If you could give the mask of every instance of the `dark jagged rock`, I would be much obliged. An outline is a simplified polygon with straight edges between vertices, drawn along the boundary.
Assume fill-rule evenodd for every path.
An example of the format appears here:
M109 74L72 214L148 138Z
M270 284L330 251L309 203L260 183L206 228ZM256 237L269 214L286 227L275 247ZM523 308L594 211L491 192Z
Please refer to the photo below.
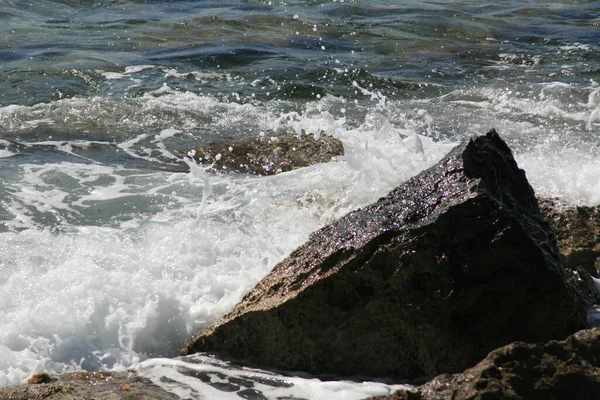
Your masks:
M372 400L476 400L480 399L491 400L529 400L568 399L591 400L600 398L600 328L579 331L564 341L550 341L546 343L529 344L521 342L515 342L493 351L481 362L460 374L439 376L411 392L400 391L390 396L372 398Z
M565 271L557 251L555 239L540 212L532 189L513 158L510 150L494 130L485 135L459 145L436 165L406 182L372 205L355 211L311 235L310 239L279 264L241 300L230 313L192 338L182 352L212 352L263 367L313 372L415 378L461 371L479 361L491 350L517 340L532 342L563 338L587 325L585 305L569 274Z
M55 376L45 373L34 375L28 380L28 384L5 388L0 388L0 399L23 400L41 399L50 400L78 400L82 399L123 400L179 400L178 396L168 392L153 384L149 379L143 378L131 371L119 372L94 372L80 371Z
M205 165L212 165L212 171L229 171L265 175L272 175L319 163L330 162L334 157L344 155L343 145L338 139L325 135L321 135L317 138L312 135L304 133L300 135L293 133L278 134L274 134L243 139L242 140L213 142L201 147L196 148L192 153L195 160L199 163Z

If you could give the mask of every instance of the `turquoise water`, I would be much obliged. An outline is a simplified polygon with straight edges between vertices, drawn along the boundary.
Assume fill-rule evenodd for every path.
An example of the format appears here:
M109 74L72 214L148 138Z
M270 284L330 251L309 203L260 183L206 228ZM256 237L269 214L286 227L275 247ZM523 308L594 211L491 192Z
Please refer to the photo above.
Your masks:
M357 207L364 206L443 157L460 140L495 128L511 147L537 193L575 204L600 205L600 1L542 3L535 1L131 1L4 1L0 5L0 386L19 382L41 369L59 372L75 368L109 369L133 366L154 377L180 361L160 361L157 357L173 357L191 334L218 318L277 263L317 229ZM270 177L212 175L184 158L190 147L213 140L257 135L285 129L332 134L343 142L346 154L336 161ZM315 398L331 397L343 384L331 388L293 381L300 392ZM363 390L351 385L356 394L385 393L389 387Z

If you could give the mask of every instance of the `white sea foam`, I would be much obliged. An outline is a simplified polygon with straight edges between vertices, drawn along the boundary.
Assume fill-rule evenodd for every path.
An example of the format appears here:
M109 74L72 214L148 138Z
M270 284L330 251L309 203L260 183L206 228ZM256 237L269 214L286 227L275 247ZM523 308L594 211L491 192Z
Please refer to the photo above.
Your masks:
M540 148L526 154L516 155L521 168L525 169L528 179L538 195L545 197L551 197L560 198L571 204L584 205L600 205L600 158L593 154L583 154L578 150L571 148L556 148L547 149Z
M234 366L216 359L199 355L178 359L152 359L136 365L135 369L141 374L149 378L156 384L182 398L195 399L200 392L205 398L218 399L238 399L244 395L249 396L252 392L257 397L261 395L268 399L294 398L299 399L322 400L356 400L368 398L375 396L388 395L400 389L412 389L406 385L392 385L381 382L364 381L359 379L351 381L347 380L324 381L308 376L281 375L260 370Z
M17 154L15 152L5 149L11 144L8 141L0 139L0 158L8 158L13 156Z
M111 367L129 364L150 354L172 354L194 330L222 314L262 275L295 244L303 240L297 236L310 230L299 224L297 233L273 219L279 212L263 219L273 225L265 233L266 226L256 227L249 225L244 218L259 218L252 215L241 215L236 227L235 217L220 214L219 209L229 209L229 204L210 204L201 217L191 210L192 215L172 216L161 215L132 232L100 227L80 227L59 235L46 231L31 230L3 235L1 249L3 255L2 270L6 278L2 286L3 334L17 336L22 347L4 349L4 353L30 351L16 368L22 368L20 375L13 371L12 378L25 379L31 372L32 361L40 362L36 367L60 371L67 367ZM289 238L283 243L275 243L273 235ZM11 342L7 336L2 336L0 343ZM291 212L300 218L299 212Z
M96 74L97 73L103 76L109 80L118 80L126 78L131 75L141 72L148 69L153 69L157 67L150 65L137 65L135 66L129 66L125 68L123 72L116 72L110 71L96 70Z
M264 110L250 104L243 104L232 102L223 102L213 97L190 92L177 91L165 84L160 88L146 93L140 98L114 100L106 97L78 98L63 99L52 103L42 103L31 106L9 106L0 108L0 126L7 131L30 131L34 128L43 127L75 127L83 131L93 131L98 129L98 123L115 138L128 137L133 132L137 134L145 134L148 130L161 131L168 129L175 129L185 131L196 131L199 123L213 125L216 131L233 126L232 124L254 124L263 119Z

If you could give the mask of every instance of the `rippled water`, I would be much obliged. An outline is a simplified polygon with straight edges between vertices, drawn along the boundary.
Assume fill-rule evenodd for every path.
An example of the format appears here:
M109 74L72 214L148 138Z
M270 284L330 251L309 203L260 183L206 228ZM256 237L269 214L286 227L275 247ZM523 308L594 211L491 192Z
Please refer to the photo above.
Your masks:
M160 382L159 374L173 375L185 360L160 361L173 356L193 333L219 317L276 264L318 228L353 209L372 202L403 181L436 162L460 140L495 128L511 147L537 193L577 204L600 204L600 1L542 3L535 1L221 1L37 1L7 0L0 2L0 378L0 385L16 383L43 369L58 372L73 368L124 368L132 365ZM190 147L213 140L269 134L281 128L334 135L343 142L346 154L335 161L267 178L237 174L211 175L183 159ZM314 398L344 398L341 380L331 391L308 380L283 393ZM392 390L386 385L364 391L352 385L356 398ZM214 387L198 381L198 393L209 393ZM189 368L200 368L196 359Z

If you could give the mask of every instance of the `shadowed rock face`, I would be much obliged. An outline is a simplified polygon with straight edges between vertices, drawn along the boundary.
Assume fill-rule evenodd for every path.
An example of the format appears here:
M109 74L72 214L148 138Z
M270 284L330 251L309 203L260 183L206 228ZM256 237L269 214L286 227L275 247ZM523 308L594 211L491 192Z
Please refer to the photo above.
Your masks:
M485 136L463 143L436 165L406 182L372 205L355 211L313 234L308 241L277 266L243 298L229 314L194 337L183 350L185 354L201 351L232 357L257 366L322 373L352 374L414 378L461 371L479 361L491 350L516 340L533 341L562 338L586 325L584 304L570 277L566 274L557 251L555 239L541 215L533 191L513 158L510 150L494 130Z
M599 277L600 263L600 206L595 207L581 206L569 206L562 204L557 200L549 199L540 199L540 210L548 221L557 238L558 247L566 268L572 271L576 279L576 284L585 297L588 304L600 304L600 290L591 277Z
M597 260L600 256L600 206L593 207L583 206L574 207L561 205L556 201L545 199L540 201L540 207L542 212L546 217L556 235L560 252L564 256L565 264L569 269L576 270L580 266L593 276L597 277L600 264Z
M371 400L463 400L472 399L501 400L529 400L568 399L592 400L600 398L600 329L582 330L564 341L550 341L546 343L531 344L516 342L493 351L482 362L460 374L439 376L411 392L398 392L391 396L376 397Z
M222 172L238 172L262 175L272 175L319 163L330 162L334 157L344 155L344 150L341 141L330 136L322 135L317 139L312 135L306 134L285 133L271 136L249 138L241 140L214 142L195 149L194 159L202 165L212 165L212 170Z

